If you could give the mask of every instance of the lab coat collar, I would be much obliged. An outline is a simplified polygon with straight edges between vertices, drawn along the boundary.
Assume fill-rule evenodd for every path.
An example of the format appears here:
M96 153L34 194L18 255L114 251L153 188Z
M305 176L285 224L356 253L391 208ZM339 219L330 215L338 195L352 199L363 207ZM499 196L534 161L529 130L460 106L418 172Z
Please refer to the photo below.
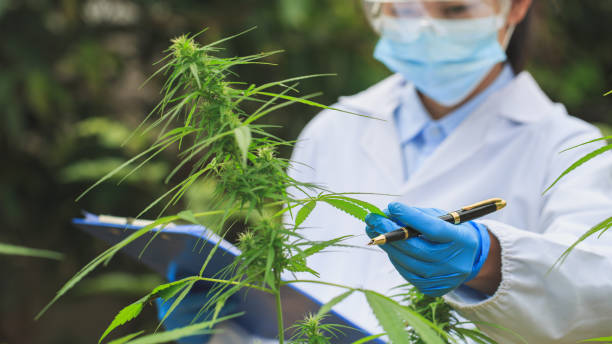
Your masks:
M399 104L402 92L405 92L405 87L414 87L407 83L403 77L399 74L394 74L371 87L355 95L342 97L339 98L339 104L352 110L357 111L357 113L367 115L381 119L385 121L391 121L394 111Z
M429 115L418 96L416 89L410 84L405 87L405 90L400 98L399 108L396 110L394 118L397 128L400 141L403 144L414 139L419 133L434 122Z
M413 139L422 131L426 134L425 128L432 126L437 127L446 137L466 118L472 113L491 95L503 88L514 80L515 75L510 64L505 64L501 72L489 86L477 95L454 110L442 118L437 120L432 119L423 105L416 88L410 84L402 94L399 108L395 114L396 123L398 128L400 139L403 144ZM427 141L426 135L424 140Z
M499 103L499 115L518 123L531 123L539 121L546 117L555 105L542 90L529 72L523 71L515 77L512 83L496 94L491 97L494 101Z
M538 85L529 72L523 71L515 77L513 81L500 90L491 95L484 103L495 101L498 105L497 114L519 123L529 123L538 121L548 112L553 104ZM361 114L367 115L388 121L393 120L393 114L400 102L402 92L407 92L414 86L407 83L400 74L395 74L364 91L352 96L340 97L339 102L343 107L347 107Z
M399 104L401 92L406 87L405 80L399 75L394 75L355 96L340 98L340 105L353 111L385 120L368 122L361 140L361 147L371 160L398 190L405 192L410 188L439 176L453 168L457 168L460 163L475 153L490 139L495 136L492 124L504 117L518 124L526 124L538 121L551 112L552 103L546 96L528 72L522 72L510 83L490 96L448 136L445 140L434 152L415 172L408 181L404 183L401 161L401 154L399 138L393 122L393 113Z

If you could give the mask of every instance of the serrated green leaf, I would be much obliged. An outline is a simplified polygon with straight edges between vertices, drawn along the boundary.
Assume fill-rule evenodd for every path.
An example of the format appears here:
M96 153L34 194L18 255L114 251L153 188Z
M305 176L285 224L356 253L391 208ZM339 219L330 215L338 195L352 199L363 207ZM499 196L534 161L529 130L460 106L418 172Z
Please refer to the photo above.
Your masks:
M0 243L0 254L11 255L16 255L33 257L44 258L59 260L63 259L63 254L55 252L46 250L36 249L26 247Z
M318 317L323 315L327 313L336 305L341 302L349 296L354 292L354 290L350 290L346 292L333 298L328 302L321 306L317 314Z
M382 334L371 335L360 339L350 344L359 344L368 343L373 340L381 337L386 335L386 333L380 333Z
M111 341L106 344L124 344L136 337L137 337L143 333L145 332L143 331L138 331L140 332L133 333L117 339Z
M376 294L372 292L366 291L365 293L367 301L379 322L380 325L382 326L393 343L398 344L410 344L410 336L402 319L399 317L394 305L389 306L390 302Z
M161 326L172 313L184 299L187 295L195 283L195 280L187 282L183 289L182 288L180 293L173 302L169 308L164 315L164 316L159 323L157 328L158 330ZM173 294L175 295L179 292L177 290L177 292Z
M117 252L130 243L136 240L158 226L174 221L179 218L175 216L169 216L161 218L129 235L129 236L105 251L94 259L68 280L60 290L56 294L50 302L36 315L35 319L37 320L61 297L92 271L101 264L110 260Z
M247 126L241 126L234 129L234 134L236 142L241 154L242 160L243 165L247 165L246 164L248 149L251 143L252 137L250 128Z
M502 331L507 333L512 336L517 340L525 344L529 344L526 339L516 332L510 329L497 324L488 322L480 321L474 321L470 322L472 323L478 326L478 325L482 325L491 327Z
M361 207L350 202L341 199L329 198L323 198L321 200L346 213L353 216L361 221L365 221L365 217L368 215L368 211Z
M316 201L310 201L304 205L298 212L296 216L295 224L295 228L299 227L308 217L311 214L314 209L316 205Z
M181 280L168 283L157 286L149 295L149 299L156 298L154 297L159 297L167 301L168 300L173 297L181 290L186 287L188 283L189 283L193 280L189 278L187 279Z
M335 238L330 240L318 242L312 242L311 246L301 252L297 255L304 258L308 257L323 250L324 249L332 246L343 240L353 236L343 236L341 237Z
M306 263L305 259L299 259L293 258L288 261L286 269L289 271L294 272L308 272L317 277L319 277L319 273L314 270L310 268L306 265Z
M115 317L111 323L106 329L100 338L98 343L101 343L104 338L113 330L118 327L137 317L142 311L144 302L147 300L147 295L139 300L127 306L120 311Z
M478 344L496 344L497 342L489 337L479 330L471 329L457 327L453 330L455 331L460 335L466 338L468 338Z
M334 245L343 240L353 236L344 236L336 238L327 241L317 242L308 242L311 246L306 249L301 251L289 259L288 264L287 270L295 272L308 272L318 277L320 275L316 271L310 268L306 264L306 258L321 251L326 248Z
M386 216L382 210L376 206L368 202L353 198L344 196L335 195L330 197L335 198L336 198L348 201L354 203L359 206L367 210L371 213L377 214L383 216L387 217Z
M606 152L607 151L612 150L612 143L587 154L574 163L561 174L543 193L543 194L550 190L553 186L557 184L562 178L583 164L596 157Z
M365 291L366 298L380 324L394 344L411 344L410 336L406 328L406 323L413 328L423 341L428 344L444 344L442 338L436 333L435 326L417 313L406 308L386 297L372 291ZM436 330L441 333L441 329Z
M169 331L147 335L136 339L127 343L128 344L153 344L166 343L178 340L178 339L194 335L209 334L214 332L212 328L215 324L240 316L245 313L237 313L231 315L191 325Z

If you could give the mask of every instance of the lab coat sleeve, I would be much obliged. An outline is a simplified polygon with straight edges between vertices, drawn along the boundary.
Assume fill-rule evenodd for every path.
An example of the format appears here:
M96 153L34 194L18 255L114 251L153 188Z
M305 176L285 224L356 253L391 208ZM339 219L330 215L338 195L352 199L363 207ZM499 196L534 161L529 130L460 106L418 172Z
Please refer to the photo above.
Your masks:
M518 228L496 221L482 221L500 242L502 261L502 281L494 295L484 300L462 298L459 293L451 293L444 297L461 315L475 322L485 322L499 325L518 334L530 343L574 343L584 339L612 335L612 230L599 237L592 236L576 247L564 263L551 269L562 253L584 233L596 224L612 216L612 154L608 152L580 167L568 175L542 197L540 220L536 228ZM591 144L561 154L557 153L571 146L600 136L598 131L591 128L578 134L557 138L557 142L547 143L551 148L548 175L542 186L542 191L572 163L587 153L598 148L602 144ZM481 324L482 330L501 343L519 343L524 342L505 330Z

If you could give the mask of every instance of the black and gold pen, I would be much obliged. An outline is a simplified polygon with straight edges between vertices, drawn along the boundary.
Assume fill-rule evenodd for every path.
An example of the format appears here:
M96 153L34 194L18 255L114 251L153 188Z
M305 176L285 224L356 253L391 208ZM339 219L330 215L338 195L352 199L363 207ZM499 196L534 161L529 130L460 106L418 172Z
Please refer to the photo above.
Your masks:
M439 217L440 219L453 224L458 224L476 219L506 207L506 201L500 198L493 198L467 206ZM367 245L379 245L394 241L405 240L419 235L419 231L407 226L378 236L372 239Z

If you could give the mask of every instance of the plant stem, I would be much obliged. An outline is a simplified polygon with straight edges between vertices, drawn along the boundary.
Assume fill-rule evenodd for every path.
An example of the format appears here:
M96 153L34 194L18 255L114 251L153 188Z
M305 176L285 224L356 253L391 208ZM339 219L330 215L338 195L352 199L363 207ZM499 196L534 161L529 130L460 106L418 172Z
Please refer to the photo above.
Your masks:
M191 278L191 277L187 279L194 279L200 281L204 281L218 283L233 285L239 285L242 283L241 282L218 279L201 277L195 277ZM270 293L274 293L270 289L251 284L242 284L242 286L258 290L263 292Z
M279 344L283 344L284 342L284 329L283 320L282 307L280 293L280 288L275 292L276 302L277 314L278 332Z
M290 280L288 281L280 281L280 285L282 286L287 285L294 283L309 283L325 285L341 288L350 290L361 291L365 291L365 289L359 288L354 288L343 285L338 284L329 282L314 280Z

